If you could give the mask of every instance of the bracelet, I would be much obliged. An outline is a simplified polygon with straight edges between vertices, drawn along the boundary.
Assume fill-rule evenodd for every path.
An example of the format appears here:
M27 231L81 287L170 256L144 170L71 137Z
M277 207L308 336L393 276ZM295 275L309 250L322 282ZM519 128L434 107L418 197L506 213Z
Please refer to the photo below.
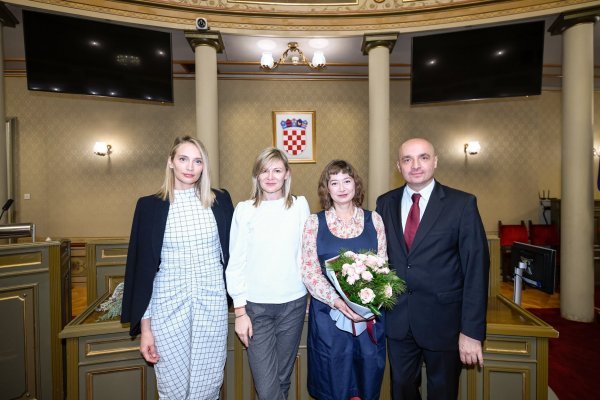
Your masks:
M236 319L244 316L248 314L246 313L244 313L240 315L236 315L235 317Z

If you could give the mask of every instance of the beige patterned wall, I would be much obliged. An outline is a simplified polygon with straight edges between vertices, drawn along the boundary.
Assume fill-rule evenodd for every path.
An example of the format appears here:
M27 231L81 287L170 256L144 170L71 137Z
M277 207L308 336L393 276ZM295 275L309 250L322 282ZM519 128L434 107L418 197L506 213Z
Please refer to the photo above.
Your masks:
M27 91L25 78L6 78L7 117L18 117L16 200L17 221L36 223L40 237L99 237L128 235L136 197L154 192L161 183L166 155L174 135L194 132L194 84L192 80L175 81L175 105L159 105ZM409 83L393 82L391 90L391 124L392 136L389 158L394 164L399 143L410 136L426 136L435 143L440 159L436 176L441 182L476 194L487 231L496 231L498 218L507 223L537 218L538 192L549 189L552 196L560 197L560 167L561 93L545 91L540 97L410 107L408 103ZM221 184L230 191L235 203L248 197L252 162L259 151L272 143L272 110L316 110L317 164L293 164L293 192L307 196L313 212L319 209L315 188L322 168L331 158L344 158L353 163L364 177L368 176L368 82L339 82L245 81L219 81ZM104 140L114 146L110 158L94 156L91 150L96 140ZM482 148L481 154L465 158L462 145L469 140L480 140ZM395 173L389 187L400 184L402 179ZM25 193L31 194L31 200L22 200ZM600 134L596 133L596 146L600 145ZM593 163L598 169L598 157Z
M367 82L277 82L221 81L219 89L221 168L221 182L231 192L234 202L248 198L251 187L251 170L256 155L264 148L272 145L273 132L272 111L316 111L316 164L292 164L292 192L306 196L312 211L320 210L317 192L318 179L322 170L329 161L336 158L343 158L352 163L363 177L368 176L368 86Z
M7 117L18 117L16 200L16 221L35 222L40 237L83 237L128 236L136 199L141 195L155 192L162 181L167 152L175 135L194 132L195 120L193 83L182 81L175 83L175 105L158 105L81 96L76 96L27 91L25 78L6 78ZM114 146L110 157L99 157L92 153L93 143L102 140ZM22 200L25 193L31 194L31 200Z

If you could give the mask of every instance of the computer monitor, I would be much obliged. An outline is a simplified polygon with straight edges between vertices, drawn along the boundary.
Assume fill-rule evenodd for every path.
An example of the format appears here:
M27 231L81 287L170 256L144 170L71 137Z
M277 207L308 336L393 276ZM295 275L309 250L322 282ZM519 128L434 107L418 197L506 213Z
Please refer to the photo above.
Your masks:
M551 248L533 245L519 242L515 242L511 247L511 266L513 270L518 267L520 262L524 262L525 266L523 273L523 281L530 286L541 290L549 294L553 294L555 287L556 259L556 250Z

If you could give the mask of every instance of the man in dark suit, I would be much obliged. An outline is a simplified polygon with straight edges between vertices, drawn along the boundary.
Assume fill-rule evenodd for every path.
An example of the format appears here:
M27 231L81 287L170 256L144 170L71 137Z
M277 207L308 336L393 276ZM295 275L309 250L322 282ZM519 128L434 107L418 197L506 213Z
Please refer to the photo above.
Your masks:
M409 139L400 146L397 166L407 184L378 197L376 210L383 218L387 237L389 262L400 277L406 280L407 291L398 298L396 306L386 314L386 331L392 383L392 396L393 400L420 399L421 364L425 362L427 374L427 394L429 399L456 399L462 364L483 366L482 343L485 337L489 265L489 254L486 236L474 196L442 185L433 178L438 160L433 146L427 139Z

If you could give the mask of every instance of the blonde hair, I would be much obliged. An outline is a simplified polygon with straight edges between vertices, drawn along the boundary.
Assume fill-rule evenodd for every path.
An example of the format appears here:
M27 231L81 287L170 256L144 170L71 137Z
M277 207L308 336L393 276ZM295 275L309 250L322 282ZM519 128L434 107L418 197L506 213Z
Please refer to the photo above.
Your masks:
M330 177L339 173L343 173L348 175L355 181L355 194L352 200L353 204L357 207L361 207L364 199L365 193L362 180L355 168L348 162L344 160L333 160L327 164L327 165L322 172L319 180L318 189L319 198L322 209L329 210L333 205L333 199L332 199L328 189L328 185Z
M168 200L171 204L174 200L174 195L175 177L173 169L169 167L169 161L173 162L177 149L183 144L188 143L193 144L197 148L201 155L203 165L203 169L200 178L195 183L196 194L200 200L203 207L208 208L212 207L215 199L215 193L211 190L210 173L210 165L207 152L201 141L196 138L187 135L176 137L170 151L165 170L165 178L160 190L155 194L163 200Z
M281 161L284 165L286 172L290 172L289 177L284 181L283 190L283 196L285 200L285 208L290 208L293 203L293 197L291 193L291 173L288 159L284 152L274 147L270 147L263 150L257 157L254 163L252 174L252 186L251 199L254 200L253 206L258 207L262 200L263 191L258 180L259 175L266 169L268 165L276 161Z

